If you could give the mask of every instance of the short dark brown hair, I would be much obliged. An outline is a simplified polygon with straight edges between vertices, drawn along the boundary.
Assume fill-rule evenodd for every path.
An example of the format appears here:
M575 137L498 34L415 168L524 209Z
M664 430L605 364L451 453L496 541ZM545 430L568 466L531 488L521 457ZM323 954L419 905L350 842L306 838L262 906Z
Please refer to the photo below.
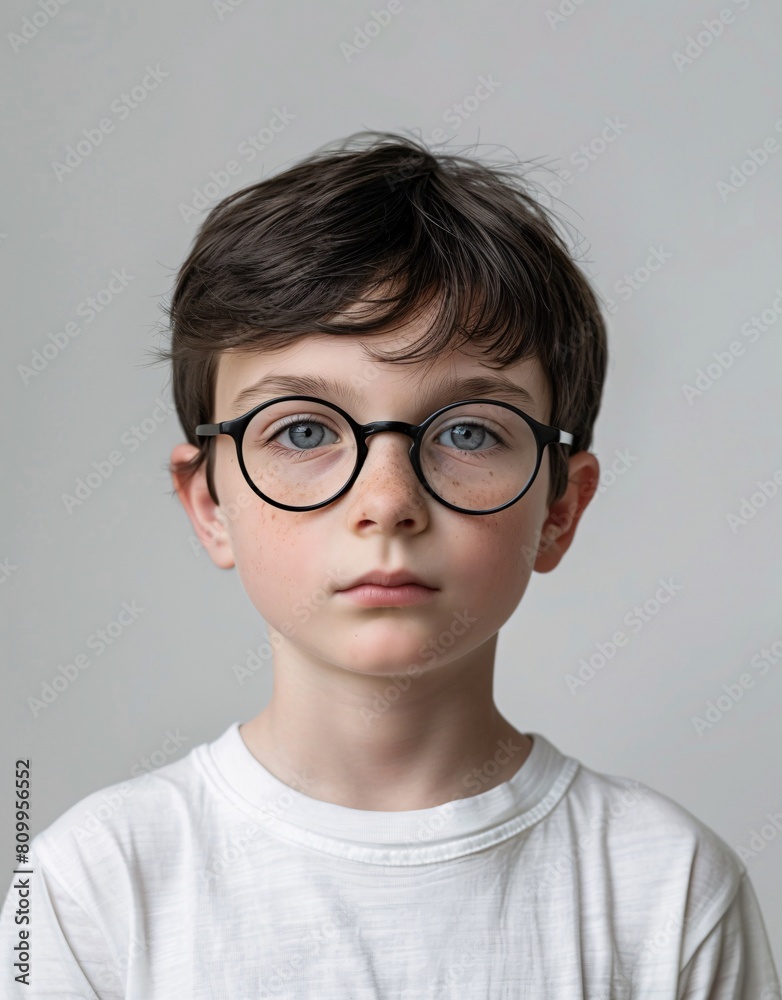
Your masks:
M434 152L421 139L393 133L363 131L321 148L288 169L227 196L209 211L179 272L167 312L171 349L154 353L171 364L174 402L186 439L200 451L177 471L189 478L207 459L207 478L214 501L212 438L198 438L194 427L213 420L216 367L222 350L274 350L313 333L366 335L391 331L434 302L433 321L411 349L384 353L367 350L376 361L428 362L468 341L481 346L488 366L500 368L526 358L538 358L550 386L551 407L547 422L573 433L572 453L590 448L607 366L606 329L595 294L570 253L567 243L515 164L481 162L464 155ZM567 484L566 445L550 445L549 504L563 495ZM372 298L372 307L361 315L341 316L345 308Z

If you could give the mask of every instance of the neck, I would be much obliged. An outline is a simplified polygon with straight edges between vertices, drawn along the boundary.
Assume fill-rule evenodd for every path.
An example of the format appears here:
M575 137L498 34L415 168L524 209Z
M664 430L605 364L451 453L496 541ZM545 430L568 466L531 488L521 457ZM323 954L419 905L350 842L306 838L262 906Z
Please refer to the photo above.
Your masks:
M372 676L313 662L290 646L276 650L273 697L261 713L239 727L243 740L256 759L278 779L313 798L350 808L377 811L402 811L424 809L484 792L510 779L528 758L533 740L517 731L497 710L492 696L495 637L467 657L410 677L404 674Z

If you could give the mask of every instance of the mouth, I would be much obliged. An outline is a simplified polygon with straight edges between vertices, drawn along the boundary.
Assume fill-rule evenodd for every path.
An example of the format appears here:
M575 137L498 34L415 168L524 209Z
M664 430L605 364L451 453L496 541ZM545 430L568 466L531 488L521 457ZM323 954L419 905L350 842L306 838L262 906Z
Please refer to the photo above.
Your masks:
M410 606L431 600L437 591L433 588L415 583L404 583L393 586L385 586L373 583L362 583L337 592L352 603L365 607L373 607Z
M371 571L352 581L349 585L337 592L352 603L366 607L399 606L409 606L431 600L437 589L426 581L409 571L400 569L396 571Z
M374 585L386 589L391 589L401 586L410 585L432 590L438 589L418 576L406 570L388 571L377 570L369 572L355 579L342 590L349 590L364 585Z

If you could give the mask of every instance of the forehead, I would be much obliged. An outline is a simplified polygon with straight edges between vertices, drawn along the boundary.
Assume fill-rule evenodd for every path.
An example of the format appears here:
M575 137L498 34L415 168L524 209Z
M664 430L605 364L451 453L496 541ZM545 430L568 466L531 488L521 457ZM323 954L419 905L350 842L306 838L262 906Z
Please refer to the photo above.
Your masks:
M486 396L505 400L542 420L548 409L548 386L538 359L527 359L499 369L486 363L489 359L469 344L427 361L397 362L374 360L367 350L394 351L411 346L414 339L394 333L369 337L322 334L304 335L285 347L271 351L226 351L220 355L217 368L214 419L224 420L242 414L264 400L284 395L312 395L341 404L359 419L369 419L370 411L382 410L391 419L420 410L423 417L434 408L462 398Z

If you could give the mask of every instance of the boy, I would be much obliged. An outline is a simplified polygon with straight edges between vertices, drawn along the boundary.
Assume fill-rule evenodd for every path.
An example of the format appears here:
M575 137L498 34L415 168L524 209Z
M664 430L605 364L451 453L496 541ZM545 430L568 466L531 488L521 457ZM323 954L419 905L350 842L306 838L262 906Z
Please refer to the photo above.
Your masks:
M596 298L543 210L516 179L470 159L437 155L401 135L370 133L365 147L328 150L226 199L211 211L180 273L170 308L174 398L188 442L172 452L172 481L199 538L218 568L234 568L269 631L275 686L268 706L182 759L131 781L112 814L88 829L85 817L104 789L70 809L32 842L30 986L5 986L7 996L141 998L479 998L771 1000L781 992L754 889L739 858L714 832L669 798L628 778L599 774L561 753L543 734L518 732L493 704L492 681L498 631L516 609L533 572L556 568L598 483L599 463L589 450L606 368L606 335ZM8 902L3 914L6 971L11 965L12 916Z

